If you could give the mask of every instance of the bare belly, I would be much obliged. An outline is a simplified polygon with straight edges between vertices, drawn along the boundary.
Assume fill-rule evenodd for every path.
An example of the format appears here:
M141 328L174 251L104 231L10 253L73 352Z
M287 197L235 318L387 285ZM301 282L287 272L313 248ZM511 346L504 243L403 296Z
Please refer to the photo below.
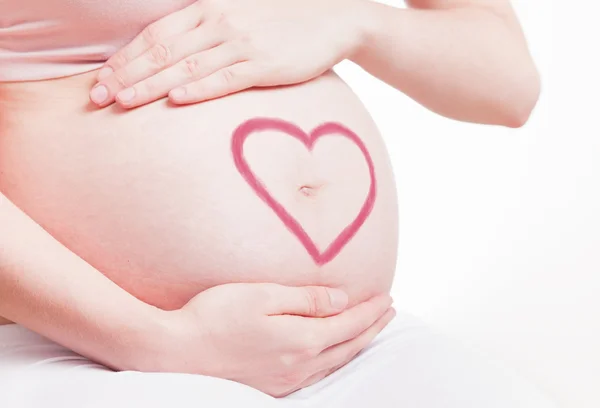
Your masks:
M333 72L298 86L242 92L214 101L182 107L171 106L164 100L126 112L115 106L100 110L90 106L87 98L94 72L74 77L26 84L5 84L0 86L0 190L63 244L139 299L165 309L177 308L205 288L229 282L274 282L289 285L327 285L348 290L352 305L379 292L388 291L392 283L397 255L397 206L395 185L385 146L371 118L354 94ZM299 130L296 138L279 128L250 130L237 152L232 136L255 118ZM323 136L311 140L313 130L326 123L333 124ZM338 130L342 128L359 137L357 142Z

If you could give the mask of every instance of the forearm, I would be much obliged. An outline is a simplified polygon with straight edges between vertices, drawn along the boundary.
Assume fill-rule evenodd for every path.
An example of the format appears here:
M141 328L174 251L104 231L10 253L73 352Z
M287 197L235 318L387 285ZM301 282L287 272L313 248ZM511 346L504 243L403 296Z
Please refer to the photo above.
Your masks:
M161 312L130 295L61 244L4 197L0 195L0 315L31 329L83 355L116 369L134 368L137 355L149 346L148 337L154 335L155 326L160 324L160 319L156 319Z
M441 115L461 121L517 127L525 123L536 104L539 92L539 78L522 33L511 11L504 13L496 13L485 7L458 7L443 9L402 9L365 1L361 7L363 40L352 59L370 73L399 90L427 108Z

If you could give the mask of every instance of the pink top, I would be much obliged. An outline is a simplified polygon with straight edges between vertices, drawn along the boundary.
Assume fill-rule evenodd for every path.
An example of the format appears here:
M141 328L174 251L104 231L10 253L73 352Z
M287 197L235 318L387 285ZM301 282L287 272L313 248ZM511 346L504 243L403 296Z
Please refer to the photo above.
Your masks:
M150 23L159 19L194 2L194 0L0 0L0 82L50 79L82 73L98 68L114 53L129 42Z

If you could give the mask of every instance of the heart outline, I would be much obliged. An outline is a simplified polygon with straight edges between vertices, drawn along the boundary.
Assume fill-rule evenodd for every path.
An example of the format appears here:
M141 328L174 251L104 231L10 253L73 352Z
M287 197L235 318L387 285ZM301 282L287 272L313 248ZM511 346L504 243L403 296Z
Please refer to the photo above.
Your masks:
M265 117L256 117L248 120L239 125L233 133L231 143L231 149L236 167L238 171L253 190L274 212L284 224L299 240L317 265L321 266L333 260L359 230L373 209L377 191L374 165L371 156L360 138L348 128L337 122L326 122L314 128L311 132L307 133L297 126L285 120ZM244 157L243 150L246 139L252 134L261 131L273 131L293 137L302 142L311 153L316 143L321 137L339 135L346 137L360 149L367 163L371 181L369 191L360 211L350 224L346 226L324 251L320 251L312 239L297 220L269 193L266 187L251 169Z

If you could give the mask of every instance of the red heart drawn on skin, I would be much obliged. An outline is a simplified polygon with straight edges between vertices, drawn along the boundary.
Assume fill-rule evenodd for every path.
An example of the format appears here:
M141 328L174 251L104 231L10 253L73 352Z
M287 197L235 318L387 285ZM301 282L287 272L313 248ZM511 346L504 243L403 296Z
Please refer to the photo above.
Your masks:
M236 167L245 180L256 193L275 213L285 225L300 241L316 264L323 265L335 258L338 254L357 232L363 224L373 208L376 195L376 182L374 166L370 155L361 139L353 132L339 123L328 122L321 125L308 134L294 124L283 120L271 118L253 118L243 123L234 131L231 144L231 148ZM314 242L299 223L268 191L265 186L254 174L244 157L243 150L246 139L253 133L260 131L276 131L282 134L296 138L304 144L308 150L312 152L316 142L321 137L337 135L343 136L359 147L367 163L371 182L368 194L362 207L355 219L349 224L342 231L326 249L321 252Z

